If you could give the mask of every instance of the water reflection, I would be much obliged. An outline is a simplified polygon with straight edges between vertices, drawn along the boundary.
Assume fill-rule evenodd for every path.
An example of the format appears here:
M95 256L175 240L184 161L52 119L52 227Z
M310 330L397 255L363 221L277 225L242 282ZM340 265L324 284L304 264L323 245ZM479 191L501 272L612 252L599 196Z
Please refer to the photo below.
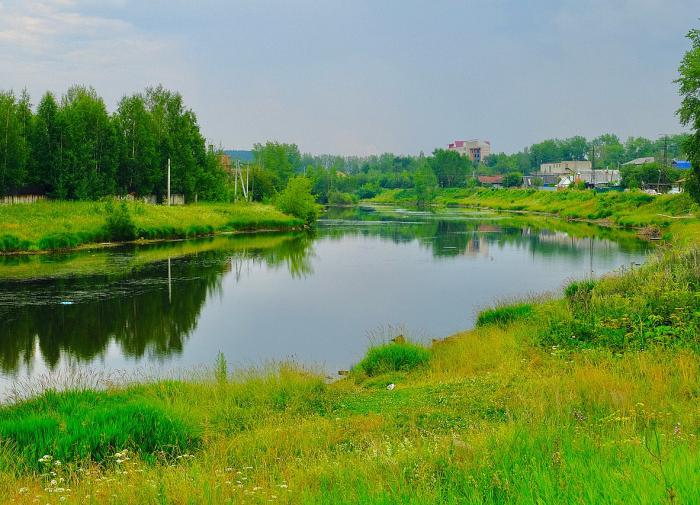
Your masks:
M274 248L244 247L256 239L250 237L217 240L219 248L154 262L132 269L104 274L76 274L69 277L0 281L0 370L5 373L15 373L23 363L28 368L39 352L48 368L53 369L65 353L75 362L89 362L104 354L109 344L115 342L125 357L158 359L182 352L184 341L195 330L203 305L212 295L221 294L221 282L227 273L239 279L246 265L264 263L267 268L286 268L293 277L300 277L311 274L311 236L297 235L274 241ZM104 253L117 265L129 264L143 252L144 247L132 247ZM161 244L145 248L151 254L158 251L167 254L172 245ZM71 254L62 257L62 261L68 261L78 256ZM231 251L231 245L244 246L243 250ZM204 249L211 241L197 241Z
M248 235L59 255L0 258L0 378L30 372L37 363L51 370L67 363L95 364L97 359L108 366L115 348L122 362L163 362L176 357L196 356L200 346L211 356L237 343L239 354L278 359L286 357L285 349L327 356L332 363L345 368L367 346L362 335L378 325L415 318L440 337L469 325L464 315L495 298L522 294L524 289L557 289L566 278L594 271L599 274L644 256L647 246L629 233L552 220L458 212L437 214L352 209L329 212L314 234ZM220 313L203 316L204 309L221 300ZM286 332L275 341L270 340L275 332ZM355 338L351 346L344 341Z

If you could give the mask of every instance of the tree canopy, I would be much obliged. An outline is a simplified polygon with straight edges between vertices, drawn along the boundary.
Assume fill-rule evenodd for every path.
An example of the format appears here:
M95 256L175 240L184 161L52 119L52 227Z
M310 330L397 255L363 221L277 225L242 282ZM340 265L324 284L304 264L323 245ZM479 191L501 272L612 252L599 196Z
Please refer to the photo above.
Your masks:
M687 36L691 43L691 47L683 57L679 70L680 76L677 81L682 99L682 104L678 112L682 125L691 127L692 133L686 140L684 146L693 165L693 175L692 180L687 186L695 198L700 201L700 29L694 29L689 32Z
M219 199L227 198L227 177L213 153L208 151L194 112L185 107L182 96L160 86L122 98L115 113L109 113L102 98L91 87L73 86L59 101L48 91L42 98L34 112L26 91L17 96L12 92L0 92L0 196L25 192L39 193L62 199L93 199L116 194L153 195L162 199L166 189L167 161L171 160L171 192L184 194L188 201L198 198Z

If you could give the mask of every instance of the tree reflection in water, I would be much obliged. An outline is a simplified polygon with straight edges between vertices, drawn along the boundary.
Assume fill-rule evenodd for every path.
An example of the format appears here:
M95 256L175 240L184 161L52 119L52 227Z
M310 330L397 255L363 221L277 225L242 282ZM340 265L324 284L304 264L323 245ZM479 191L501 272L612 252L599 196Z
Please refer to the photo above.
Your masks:
M311 274L312 237L306 234L284 236L271 247L260 247L249 237L237 237L229 239L235 250L226 247L153 262L125 271L103 274L75 275L54 279L0 282L0 322L0 369L5 373L16 373L21 364L30 365L38 350L49 369L55 368L65 353L74 361L87 363L99 356L103 356L111 342L116 343L126 357L140 358L146 355L160 359L182 352L185 340L195 329L202 309L208 297L220 291L222 280L227 273L240 274L242 264L263 263L270 268L287 268L294 278ZM119 255L119 263L128 263L134 256L160 248L167 254L168 244L104 253Z

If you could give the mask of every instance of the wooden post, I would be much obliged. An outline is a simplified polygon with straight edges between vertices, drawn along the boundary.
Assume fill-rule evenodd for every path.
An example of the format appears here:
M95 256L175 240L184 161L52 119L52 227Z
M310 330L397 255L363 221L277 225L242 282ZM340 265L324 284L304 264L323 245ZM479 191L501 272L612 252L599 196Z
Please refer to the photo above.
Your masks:
M167 205L170 206L171 204L171 161L169 157L168 159L167 176Z

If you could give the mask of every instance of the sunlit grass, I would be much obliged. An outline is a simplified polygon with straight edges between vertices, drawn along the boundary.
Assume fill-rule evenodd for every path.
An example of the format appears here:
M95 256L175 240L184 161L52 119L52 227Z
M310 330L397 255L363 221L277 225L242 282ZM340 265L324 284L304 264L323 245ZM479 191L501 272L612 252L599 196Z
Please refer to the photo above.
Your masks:
M33 204L0 206L0 252L6 252L73 248L85 244L107 241L111 238L105 228L107 217L107 205L102 202L75 202L47 201ZM200 236L222 231L285 230L301 227L302 221L282 213L270 206L255 203L239 204L208 203L179 206L150 205L132 202L128 206L130 216L136 226L137 238L146 239L181 238Z

